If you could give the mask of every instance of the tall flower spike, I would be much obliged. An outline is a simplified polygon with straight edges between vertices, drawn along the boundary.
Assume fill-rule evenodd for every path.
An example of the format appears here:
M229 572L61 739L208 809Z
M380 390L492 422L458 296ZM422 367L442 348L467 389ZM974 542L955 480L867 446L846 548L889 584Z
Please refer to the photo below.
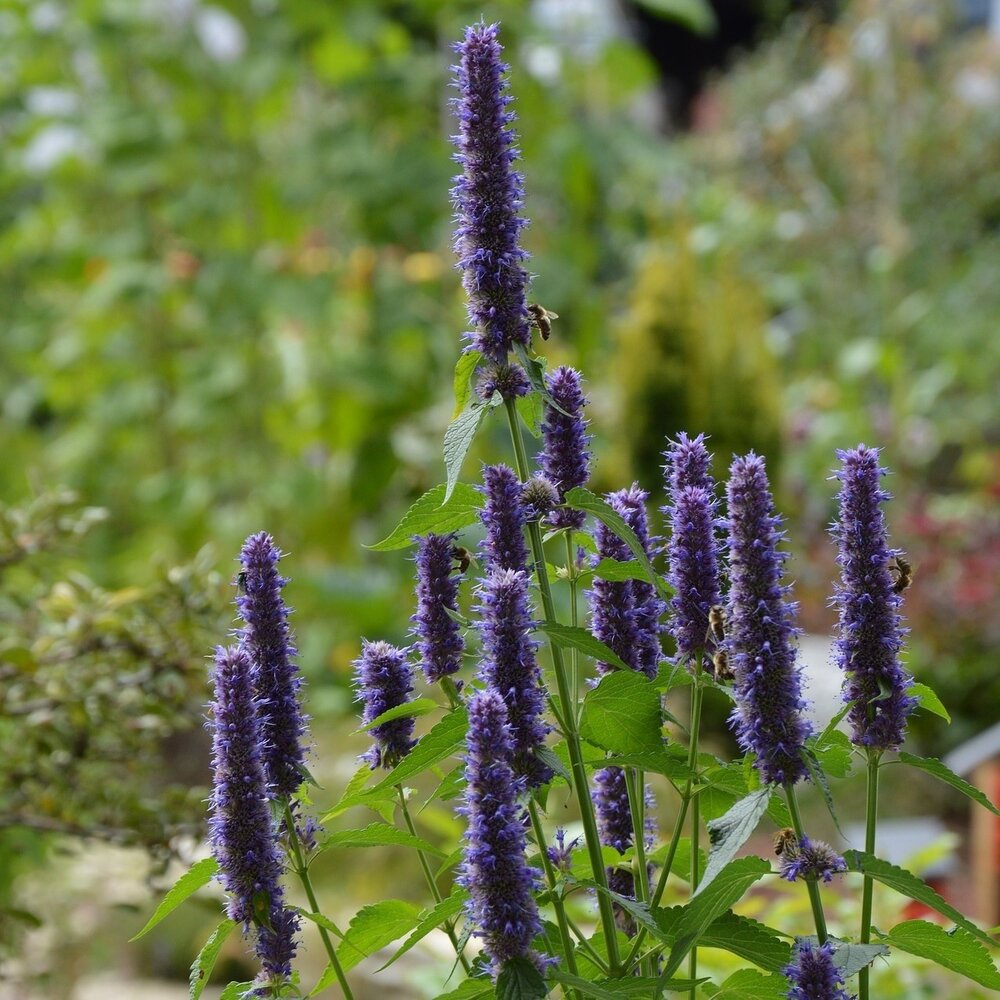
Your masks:
M464 810L468 823L465 855L458 882L470 891L470 916L490 960L495 977L511 959L525 958L540 961L531 951L531 942L542 929L533 892L538 884L538 872L528 866L525 857L525 831L522 805L517 801L525 786L514 776L509 763L512 747L505 704L497 692L486 688L470 699L465 774L467 785Z
M834 874L842 873L847 870L845 859L824 841L811 839L804 835L799 841L788 844L782 853L779 867L781 877L791 882L797 879L830 882Z
M714 494L715 485L710 473L712 457L706 446L706 435L700 434L691 439L686 433L680 432L676 441L672 441L664 454L665 462L664 470L668 494L677 496L686 488L691 486L703 488Z
M249 537L242 548L240 581L242 593L237 595L236 602L244 626L236 632L252 663L254 691L260 702L260 723L264 768L273 793L278 797L290 797L302 784L305 754L303 743L307 730L307 721L301 710L299 691L302 679L294 662L296 651L288 623L289 610L284 603L281 592L288 581L280 576L277 568L281 553L268 533L260 532Z
M511 763L515 776L525 779L529 789L551 780L552 771L536 756L549 730L543 719L545 694L536 658L537 643L530 635L533 624L529 609L529 580L527 572L504 569L490 572L477 590L483 651L482 678L505 701L512 751Z
M821 946L806 939L799 939L792 950L792 962L782 971L791 984L787 1000L852 1000L843 988L844 978L833 962L834 948L831 941Z
M514 344L530 344L530 327L526 299L528 276L523 264L528 255L519 245L519 235L526 222L519 214L523 199L522 176L511 166L519 157L514 133L510 126L516 116L507 109L512 100L503 74L509 69L501 59L502 48L498 40L498 26L481 23L467 28L464 40L455 46L460 61L454 69L460 96L454 103L459 125L456 160L465 168L455 179L452 195L457 213L454 245L468 298L470 320L476 327L473 346L496 364L504 365Z
M369 642L363 639L361 656L353 662L356 669L357 698L362 704L362 722L368 724L385 712L406 702L413 689L411 667L407 660L407 652L384 641ZM411 751L415 743L412 737L415 723L413 717L404 717L384 723L370 730L376 744L359 759L367 761L373 769L380 767L390 769Z
M539 456L539 464L545 475L558 489L560 503L569 489L585 485L588 480L590 456L588 446L591 438L586 431L588 422L582 415L587 401L582 392L580 373L571 367L561 366L545 376L546 388L557 406L546 405L544 418L541 426L543 446ZM554 511L547 519L546 524L552 528L581 528L587 515L582 511L562 508Z
M228 915L243 926L244 934L252 934L265 974L270 977L288 977L296 948L294 937L298 924L297 916L284 908L281 883L282 861L271 816L261 750L262 743L258 722L259 703L252 690L250 658L242 647L218 648L215 655L214 680L215 696L208 725L213 735L213 789L210 801L209 838L229 900Z
M526 520L522 500L523 487L514 471L505 464L483 467L485 503L481 513L481 519L486 529L486 535L481 549L487 573L500 569L523 570L528 564L529 553L524 534Z
M837 586L833 601L840 611L836 648L839 665L846 672L845 701L852 703L849 714L854 743L878 751L897 749L904 740L907 718L917 705L917 699L907 693L913 680L898 661L905 633L898 610L902 603L890 567L898 553L888 547L886 523L881 504L892 496L880 488L880 479L887 471L879 466L879 452L862 444L853 450L837 452L843 466L836 476L841 481L839 518L831 530L839 545L838 562L841 568L841 583Z
M742 747L757 754L755 765L766 783L794 783L807 774L801 751L811 729L801 713L805 706L801 693L801 682L793 640L797 632L793 624L795 605L785 599L790 589L782 583L782 565L788 555L777 549L785 534L780 530L781 518L773 513L773 504L763 459L753 453L733 460L728 487L730 586L727 640L734 670L736 706L730 718Z
M420 538L416 557L417 575L416 589L417 609L411 620L414 624L413 632L421 659L421 666L428 683L434 683L460 670L464 648L464 642L459 624L447 613L458 609L459 577L453 572L456 534L439 535L429 534Z

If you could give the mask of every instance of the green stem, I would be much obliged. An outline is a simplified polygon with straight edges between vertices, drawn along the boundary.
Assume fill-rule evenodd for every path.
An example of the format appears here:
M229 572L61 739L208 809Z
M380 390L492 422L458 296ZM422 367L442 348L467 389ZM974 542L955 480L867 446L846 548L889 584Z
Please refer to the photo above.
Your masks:
M821 945L826 942L828 935L818 882L813 878L807 878L806 884L818 939ZM793 828L798 841L801 842L804 836L804 830L799 811L794 787L791 783L784 786Z
M608 975L608 966L604 959L593 947L590 943L586 935L575 923L572 919L567 916L567 920L570 927L578 938L580 947L588 957L601 971L604 975Z
M697 889L700 879L698 854L700 834L700 797L695 795L691 805L691 853L690 876L690 889L692 896ZM689 958L689 978L693 981L697 979L698 961L698 950L696 944L691 950ZM691 1000L697 1000L698 987L692 985L690 993Z
M562 707L562 720L570 760L573 785L577 795L588 853L595 880L600 890L597 895L602 927L607 945L611 975L616 977L621 967L621 962L611 901L607 893L607 881L577 724L575 709L575 692L571 692L567 669L561 648L550 641L550 647L560 703ZM554 603L547 571L541 531L537 521L531 521L528 526L529 537L545 620L555 620ZM529 477L529 468L514 401L508 398L506 406L518 476L524 483Z
M570 617L572 626L577 627L579 623L578 618L577 593L577 578L576 559L572 543L572 529L566 529L565 536L567 559L566 569L570 592ZM571 648L570 653L571 674L571 687L575 703L579 690L579 657L577 649ZM579 718L574 706L574 714L578 724Z
M650 892L645 846L644 796L645 786L643 771L633 768L626 768L624 772L632 822L632 837L635 854L633 865L633 880L636 898L640 903L647 903ZM646 967L642 970L644 975L652 976L653 972L652 967L645 963Z
M436 881L425 853L418 848L417 851L425 879L436 904L442 903L443 898ZM471 975L472 969L471 965L467 959L455 933L454 923L449 919L444 922L443 926L466 973ZM411 836L418 837L416 829L407 805L404 791L402 785L396 785L401 810L407 829Z
M878 773L880 761L880 753L868 751L866 819L865 852L871 855L875 853L876 841L878 786ZM867 873L863 878L862 913L860 942L865 945L870 942L871 934L873 899L873 880ZM869 1000L869 969L867 965L859 974L859 1000Z
M301 881L312 913L321 913L304 858L289 800L285 798L284 803L285 823L295 871ZM333 969L341 988L345 1000L353 1000L353 995L326 927L318 926L319 933ZM343 936L332 921L331 922L339 936Z

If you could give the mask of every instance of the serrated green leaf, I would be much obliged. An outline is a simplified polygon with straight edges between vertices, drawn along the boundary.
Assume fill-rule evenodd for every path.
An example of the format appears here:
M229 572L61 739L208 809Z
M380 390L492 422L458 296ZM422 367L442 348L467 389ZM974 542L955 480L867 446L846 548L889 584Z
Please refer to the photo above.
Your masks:
M729 976L721 985L707 984L702 988L705 995L715 1000L783 1000L787 997L789 986L787 979L780 975L767 975L753 969L742 969Z
M849 870L869 875L874 879L903 895L926 905L952 920L957 925L987 944L996 946L997 942L989 936L948 903L933 889L912 873L881 859L861 851L850 850L843 854Z
M688 768L686 756L682 759L672 755L667 748L655 751L628 753L614 753L603 761L602 766L635 767L647 772L663 775L674 782L684 781L694 773Z
M950 933L936 924L922 920L910 920L896 925L887 935L881 935L881 939L891 947L930 960L967 978L985 987L1000 991L1000 975L988 951L970 934L958 927Z
M554 644L563 648L571 648L576 649L597 660L609 663L623 671L631 671L630 666L607 646L582 627L565 625L557 622L543 621L537 623L537 628L546 634Z
M430 713L442 707L432 698L421 697L401 704L387 710L361 728L354 733L368 732L386 723L400 718L413 717L419 717Z
M883 945L854 943L834 938L829 938L835 950L832 959L833 963L846 980L855 975L868 966L878 958L889 954L889 949ZM818 939L812 936L812 941L818 945Z
M352 919L337 949L337 954L345 973L369 956L411 931L420 919L420 909L411 903L400 900L386 900L363 907Z
M985 793L953 772L941 761L935 758L924 758L904 752L899 752L899 761L921 770L929 774L960 792L996 815L1000 816L1000 810L988 797Z
M463 411L472 397L473 391L473 377L478 366L482 360L483 356L478 350L468 349L461 354L455 366L453 383L454 387L455 407L452 416L453 420Z
M760 922L735 913L730 910L714 920L701 936L698 942L699 948L715 948L730 952L768 971L779 972L787 965L790 957L790 944L779 937L775 931Z
M446 921L462 912L469 897L469 892L459 887L455 887L450 895L423 913L418 924L404 943L383 966L378 969L379 972L391 965L403 955L410 950L423 938Z
M536 750L536 756L542 763L553 771L555 775L571 783L571 774L568 768L564 765L563 761L555 751L549 747L543 746Z
M492 1000L496 995L492 981L488 978L468 979L455 989L445 994L438 995L437 1000Z
M851 772L854 754L852 745L848 736L837 728L822 734L814 741L808 741L807 746L811 747L822 770L827 774L839 778L847 777Z
M239 982L231 983L226 986L218 1000L244 1000L258 984L252 981Z
M541 437L541 426L544 414L544 403L542 397L538 392L533 391L525 395L518 397L516 401L516 407L520 418L531 435L536 438Z
M309 911L299 907L291 907L301 917L332 933L338 938L342 938L345 936L334 923L322 914Z
M921 707L951 723L951 716L936 693L932 688L923 683L915 682L909 689L908 693L918 698Z
M583 739L612 753L659 752L663 747L660 697L650 681L642 674L632 671L617 671L603 677L598 685L585 696L580 721L580 734Z
M808 746L803 746L801 750L802 756L812 781L819 787L828 812L836 828L842 839L846 838L840 826L836 812L832 794L827 777L814 751Z
M496 986L496 1000L542 1000L548 993L548 988L543 977L532 961L522 958L506 961L497 979Z
M462 466L480 425L484 417L494 405L492 400L486 403L475 400L471 400L460 414L449 424L444 437L444 458L446 477L444 500L448 501L457 485ZM494 392L495 397L500 395Z
M771 796L771 788L765 788L754 792L736 802L724 815L707 823L711 846L706 867L702 879L694 895L700 895L731 860L754 832L765 812Z
M636 560L622 561L610 558L603 558L593 567L586 570L586 575L591 575L611 582L622 582L635 579L646 580L646 573L642 565Z
M631 898L623 896L599 884L594 879L580 879L578 883L610 898L616 905L633 917L637 924L643 927L654 937L659 940L663 940L663 932L647 905ZM616 860L620 860L619 856Z
M225 942L238 924L229 918L220 923L202 948L191 967L189 977L189 1000L197 1000L202 994L214 968L219 954Z
M596 981L590 981L558 969L551 969L548 975L551 980L574 989L585 996L601 1000L619 1000L624 997L641 998L645 1000L652 996L658 996L660 991L677 992L688 992L708 979L688 980L672 980L664 984L659 984L659 980L650 978L629 977L622 979L603 979Z
M415 537L429 533L447 534L477 522L484 499L483 495L468 484L453 483L451 491L444 485L435 486L415 501L394 529L384 540L367 547L374 551L387 551L404 548L414 544Z
M359 848L385 846L403 846L417 849L440 858L444 857L445 853L422 838L418 837L389 824L375 822L364 828L339 831L326 838L319 846L320 852L336 848Z
M212 879L218 871L218 864L214 858L208 857L197 862L174 883L143 928L130 939L130 943L138 940L143 937L183 902Z

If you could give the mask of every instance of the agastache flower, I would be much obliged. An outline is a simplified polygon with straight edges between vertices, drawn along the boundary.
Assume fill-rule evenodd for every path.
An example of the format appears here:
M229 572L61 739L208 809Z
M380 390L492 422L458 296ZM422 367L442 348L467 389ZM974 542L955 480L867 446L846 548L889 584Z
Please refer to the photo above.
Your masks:
M296 950L294 936L299 919L283 906L283 891L280 883L283 859L278 846L268 800L269 796L261 750L263 743L258 723L260 704L253 691L250 660L243 647L218 648L215 655L214 680L215 696L208 725L213 735L213 788L210 802L209 839L220 869L222 883L229 894L228 915L243 926L244 935L252 935L266 976L283 978L291 974L291 963Z
M524 535L526 519L522 500L523 486L514 471L505 464L483 467L485 503L480 515L487 532L481 550L487 572L503 569L519 571L528 566L528 548Z
M798 632L792 623L795 605L785 599L790 589L782 583L782 565L788 555L777 549L785 534L780 530L781 518L775 514L763 458L752 453L733 461L728 488L730 578L728 633L736 706L730 718L742 748L756 753L755 764L765 782L793 784L807 774L801 751L811 729L802 714L805 704L801 695L801 682L793 639Z
M571 488L584 486L589 478L590 453L588 447L591 438L586 431L588 422L582 415L587 401L582 391L580 374L573 368L562 366L545 375L546 387L556 406L547 403L541 428L543 444L538 460L545 475L558 489L560 503ZM582 511L564 508L553 512L546 521L550 528L581 528L587 515Z
M888 547L886 522L881 505L892 496L880 488L880 479L887 471L879 466L879 452L862 445L855 449L837 452L843 467L835 476L841 481L839 518L831 530L838 542L841 579L832 602L840 609L836 648L839 665L846 673L845 700L851 703L849 715L854 743L878 751L897 749L904 740L907 716L915 709L918 700L907 693L913 680L898 661L905 633L898 610L902 602L890 568L899 553Z
M452 190L457 222L454 245L468 298L470 319L477 329L473 336L473 346L496 364L505 364L514 344L530 344L530 326L526 300L528 275L522 264L528 255L519 245L519 235L526 222L519 214L523 199L522 176L511 166L519 157L511 124L516 116L507 109L512 100L503 74L509 69L501 59L502 48L498 40L498 26L481 23L467 28L464 40L455 46L460 62L454 69L460 97L454 101L460 132L453 140L458 150L456 160L464 166Z
M526 395L530 390L530 383L521 365L506 364L492 364L483 370L477 382L476 390L482 402L489 402L496 391L504 400L511 399Z
M361 655L354 662L356 672L357 698L363 705L362 722L368 724L390 709L406 703L413 688L411 667L407 660L407 650L398 648L385 641L363 641ZM376 744L359 759L367 761L373 770L379 767L390 769L409 753L415 744L412 737L415 723L413 716L388 721L370 730Z
M566 838L566 830L562 827L558 827L555 832L553 844L546 848L547 855L553 866L558 870L568 874L571 870L572 852L578 847L580 838L575 838L567 843Z
M715 483L710 473L712 457L705 443L707 439L702 433L691 439L685 432L680 432L676 441L672 441L664 454L665 462L664 470L668 495L677 496L687 487L698 487L714 493Z
M260 703L259 714L264 769L273 794L280 798L291 796L303 782L305 753L303 743L307 729L307 721L301 710L299 691L301 679L294 659L297 653L288 623L289 610L282 599L282 590L288 581L278 574L277 565L282 555L269 534L261 532L248 537L242 549L240 582L242 593L238 594L236 603L244 625L236 634L252 662L254 691Z
M529 579L526 571L503 569L489 573L478 589L480 619L479 624L483 647L482 679L504 699L512 749L511 764L515 775L526 780L528 787L535 787L551 780L552 772L537 756L549 730L543 719L545 694L536 657L537 643L530 635L533 624L529 608Z
M634 669L639 669L637 654L641 641L631 581L613 581L595 577L592 588L587 593L591 615L591 630L594 635ZM598 559L608 558L626 562L631 557L631 553L626 543L602 522L598 522L595 534ZM616 669L615 665L599 660L596 665L598 673L604 675ZM605 498L613 504L613 494Z
M780 864L780 877L792 882L797 879L830 882L835 874L845 872L847 868L844 858L825 842L804 836L801 839L787 845L782 854Z
M782 971L791 984L787 1000L852 1000L842 987L845 981L843 975L834 964L834 944L829 941L822 945L800 938L793 947L791 963Z
M417 609L411 620L414 624L412 633L417 640L416 647L421 657L421 666L428 683L434 683L460 670L465 645L459 624L447 613L458 609L459 578L453 571L456 534L439 535L429 534L420 538L416 557L417 573Z
M470 698L465 775L467 783L464 811L468 821L465 855L458 882L470 891L470 916L491 963L495 977L511 959L526 958L541 962L531 951L531 942L542 929L533 892L539 883L538 872L528 866L525 857L526 839L522 805L517 801L524 790L524 780L516 778L510 767L512 744L505 703L498 693L487 688Z

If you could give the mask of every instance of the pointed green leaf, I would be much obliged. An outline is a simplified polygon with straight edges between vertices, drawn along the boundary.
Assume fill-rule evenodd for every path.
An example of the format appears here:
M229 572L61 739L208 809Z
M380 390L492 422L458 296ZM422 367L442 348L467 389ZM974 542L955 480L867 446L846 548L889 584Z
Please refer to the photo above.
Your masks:
M258 984L252 981L230 983L227 985L220 996L219 1000L243 1000L248 997L252 997L252 992Z
M440 858L444 857L445 853L422 838L413 835L390 824L374 822L363 829L351 829L336 832L325 839L318 848L322 851L337 848L358 848L384 846L402 846L411 847Z
M385 900L365 907L357 913L350 923L337 949L337 955L345 972L357 965L365 958L396 940L411 930L421 918L419 908L412 904L401 900Z
M924 758L904 752L899 752L899 758L901 762L919 769L937 778L968 797L996 815L1000 816L1000 809L978 788L951 771L943 762L935 758Z
M708 979L688 980L673 980L661 985L657 979L632 977L621 979L603 979L593 982L558 969L551 969L548 974L550 979L562 985L570 987L587 997L591 997L597 1000L620 1000L620 998L633 998L646 1000L650 997L660 995L655 991L688 992Z
M753 792L741 799L722 816L708 822L707 826L711 844L707 865L701 882L694 895L701 894L714 879L733 858L754 832L766 810L771 794L770 787Z
M886 935L880 937L891 947L932 961L990 989L1000 991L1000 975L988 951L971 935L958 927L949 933L936 924L922 920L910 920L897 925Z
M189 870L178 879L162 900L144 927L130 939L130 943L139 940L195 892L207 884L218 871L218 864L214 858L209 857L196 862Z
M643 566L636 560L622 561L611 558L603 558L593 567L587 570L585 574L594 576L611 582L622 582L635 579L642 580L647 580L646 572Z
M516 401L516 407L520 418L531 435L536 438L541 437L541 426L544 414L544 404L542 396L537 392L533 391L525 395L518 397Z
M449 491L445 485L435 486L416 501L409 509L399 523L384 540L367 547L374 551L386 551L404 548L414 543L414 537L432 532L446 534L463 528L477 521L483 502L483 494L467 484L454 483Z
M449 424L444 437L444 457L446 476L444 499L448 500L456 487L463 463L485 414L492 408L492 401L485 403L474 400L469 402L463 411Z
M439 996L436 1000L493 1000L496 995L492 981L488 978L478 978L467 980L454 990Z
M606 676L585 696L580 723L580 735L587 741L613 753L659 752L663 747L660 696L651 683L643 674L632 671L617 671Z
M635 767L647 772L663 775L674 782L684 781L693 774L688 767L686 757L680 758L672 754L666 746L662 750L628 753L615 753L600 762L600 766Z
M813 741L808 741L807 746L811 747L820 766L826 774L839 778L847 777L852 769L853 759L853 748L848 736L837 728L823 733Z
M787 979L780 975L766 975L756 970L742 969L729 976L721 985L707 984L702 988L705 995L715 1000L785 1000L788 994L789 985Z
M803 746L801 750L802 758L805 763L810 776L814 783L819 787L828 812L841 838L847 840L840 826L836 812L832 794L826 774L821 766L816 754L810 746Z
M191 967L189 978L189 1000L198 1000L204 991L223 945L237 925L236 921L227 918L219 924L199 953Z
M409 717L419 717L430 713L442 707L435 700L425 697L421 697L401 704L387 710L366 725L355 731L357 733L370 731L386 723L397 719Z
M837 939L832 937L830 942L834 945L833 963L844 976L845 980L855 975L868 966L878 958L889 955L889 949L883 945L854 943ZM819 939L814 939L817 944Z
M947 710L936 693L926 684L917 682L911 685L908 693L918 698L920 703L920 707L944 719L950 724L952 720Z
M415 748L384 778L366 794L375 793L395 787L439 762L452 754L464 745L468 726L467 710L463 707L449 712L425 735L419 740Z
M548 988L543 977L532 961L520 958L506 961L497 979L496 986L496 1000L542 1000L548 993Z
M545 633L556 646L576 649L597 660L609 663L623 671L631 671L630 666L607 646L582 627L564 625L557 622L543 621L537 623L537 628Z
M758 921L734 913L730 910L714 920L704 932L698 942L699 948L710 947L728 951L771 972L779 972L788 964L790 956L790 944L779 937L775 931Z
M379 972L391 965L404 954L413 948L418 942L444 923L462 912L469 897L468 891L456 886L450 895L423 913L417 926L403 944L384 965L379 968Z
M455 406L452 416L453 420L464 410L472 397L473 391L473 379L476 369L482 360L482 354L478 350L470 349L463 352L460 356L454 370L454 384Z
M322 914L308 911L300 907L291 907L298 915L335 935L335 936L342 939L344 935L334 923Z

